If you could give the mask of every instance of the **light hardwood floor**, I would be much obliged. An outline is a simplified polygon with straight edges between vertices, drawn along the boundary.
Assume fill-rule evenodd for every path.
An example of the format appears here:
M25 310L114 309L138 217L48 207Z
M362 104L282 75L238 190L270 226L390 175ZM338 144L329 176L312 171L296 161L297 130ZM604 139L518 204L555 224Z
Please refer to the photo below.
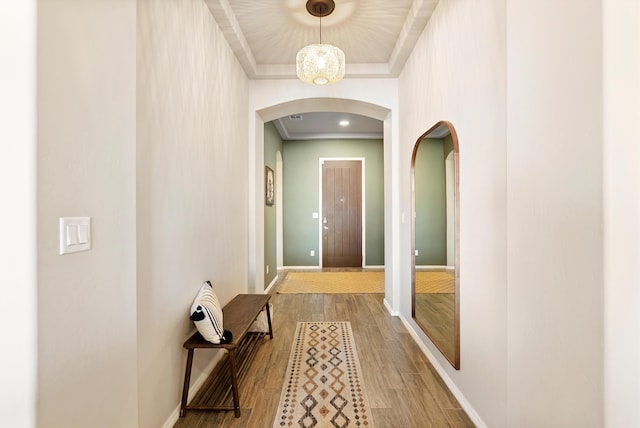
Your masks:
M273 324L274 340L266 339L260 348L244 383L240 386L241 418L235 418L233 412L214 412L190 411L173 426L177 428L233 427L265 428L272 427L279 400L297 321L350 321L376 428L397 427L474 427L472 423L407 331L399 318L391 317L383 305L383 294L273 294L274 319Z

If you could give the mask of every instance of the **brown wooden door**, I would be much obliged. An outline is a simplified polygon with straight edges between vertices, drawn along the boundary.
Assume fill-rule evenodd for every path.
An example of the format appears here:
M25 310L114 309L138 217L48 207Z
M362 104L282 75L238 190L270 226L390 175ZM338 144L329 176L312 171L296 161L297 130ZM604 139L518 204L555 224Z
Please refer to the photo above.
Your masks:
M322 197L323 215L322 219L323 267L362 267L362 166L361 161L324 161L322 168Z

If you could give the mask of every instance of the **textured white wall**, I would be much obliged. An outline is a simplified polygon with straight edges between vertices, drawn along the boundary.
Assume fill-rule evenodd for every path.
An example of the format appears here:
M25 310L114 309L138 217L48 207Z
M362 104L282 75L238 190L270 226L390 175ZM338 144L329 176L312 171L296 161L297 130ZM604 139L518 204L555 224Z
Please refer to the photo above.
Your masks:
M222 304L227 303L234 295L248 291L247 276L248 258L247 203L248 80L230 50L204 2L200 0L167 1L147 0L138 2L137 172L138 366L140 428L161 427L179 402L186 357L182 344L194 327L187 315L193 300L203 280L212 280ZM196 357L192 379L196 379L213 354L199 350Z
M11 226L3 228L3 240L5 244L0 247L0 320L0 354L3 362L0 366L0 413L4 425L17 428L30 428L35 426L37 351L36 331L37 327L36 294L36 235L35 231L36 213L35 193L36 169L35 155L36 149L36 59L34 54L36 43L36 0L11 0L3 3L0 15L0 40L12 42L0 44L0 162L0 192L4 209L0 209L0 223Z
M638 215L637 169L638 163L638 7L628 1L605 3L604 88L602 70L603 30L601 1L531 4L524 2L497 2L483 14L470 3L442 1L400 78L401 140L412 133L417 136L438 119L451 119L459 133L461 166L461 321L462 371L452 371L425 338L426 344L467 401L487 426L601 426L605 424L603 403L607 403L607 426L638 425L638 328ZM409 297L402 299L403 314L408 312ZM602 113L603 89L605 94L604 126ZM500 100L506 96L506 110Z
M507 97L508 119L507 135L508 285L508 425L515 427L603 427L603 243L602 44L601 0L537 1L535 2L509 1L507 20Z
M605 218L605 309L605 427L640 427L640 330L640 287L640 188L640 3L635 0L616 0L603 2L604 74L604 144Z
M136 4L135 0L101 1L38 1L37 68L38 176L37 180L38 230L38 384L37 425L43 427L131 427L137 424L135 243L135 78ZM64 216L91 216L93 244L91 251L59 256L58 251L58 218Z
M507 330L506 307L506 232L505 169L506 165L505 116L505 1L468 2L443 0L438 6L401 74L399 81L401 158L404 171L400 184L403 211L407 220L402 226L401 258L401 314L419 335L439 364L472 407L467 409L478 425L485 424L492 427L506 427L506 334ZM410 260L411 252L410 193L409 173L412 149L418 138L439 120L450 120L458 133L460 152L460 217L461 369L456 372L411 319Z

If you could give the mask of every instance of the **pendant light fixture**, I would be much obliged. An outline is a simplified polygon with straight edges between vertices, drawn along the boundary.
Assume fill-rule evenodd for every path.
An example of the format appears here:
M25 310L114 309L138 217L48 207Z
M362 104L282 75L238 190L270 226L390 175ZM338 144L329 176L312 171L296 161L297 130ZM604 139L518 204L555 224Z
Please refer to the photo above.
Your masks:
M296 69L298 78L303 81L315 85L324 85L333 83L342 79L345 73L345 56L342 50L335 46L322 43L322 17L327 16L333 12L335 5L334 0L308 0L306 4L307 11L312 15L320 17L320 43L307 45L298 51L296 58Z

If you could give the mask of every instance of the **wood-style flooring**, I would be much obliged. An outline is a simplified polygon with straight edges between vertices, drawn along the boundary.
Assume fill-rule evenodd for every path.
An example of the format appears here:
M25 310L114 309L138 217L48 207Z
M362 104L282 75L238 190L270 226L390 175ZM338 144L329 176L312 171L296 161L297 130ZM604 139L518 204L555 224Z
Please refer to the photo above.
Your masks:
M350 321L376 428L473 427L473 424L407 331L399 318L392 317L384 307L382 294L276 294L277 284L272 292L274 340L265 339L240 389L241 417L236 419L233 412L190 411L173 426L177 428L233 427L252 428L271 428L278 404L297 321Z

